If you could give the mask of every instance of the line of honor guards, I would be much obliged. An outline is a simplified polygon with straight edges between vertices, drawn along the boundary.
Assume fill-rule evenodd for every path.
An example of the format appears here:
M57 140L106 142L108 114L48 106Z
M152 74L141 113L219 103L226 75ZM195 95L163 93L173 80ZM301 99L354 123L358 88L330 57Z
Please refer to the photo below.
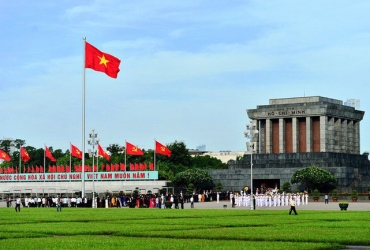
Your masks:
M276 189L267 192L263 194L256 192L255 196L255 205L259 207L285 206L289 206L290 202L294 198L296 202L296 206L304 205L308 205L308 192L300 193L278 193ZM250 194L248 194L243 190L235 194L235 205L240 207L245 206L249 208L251 200Z

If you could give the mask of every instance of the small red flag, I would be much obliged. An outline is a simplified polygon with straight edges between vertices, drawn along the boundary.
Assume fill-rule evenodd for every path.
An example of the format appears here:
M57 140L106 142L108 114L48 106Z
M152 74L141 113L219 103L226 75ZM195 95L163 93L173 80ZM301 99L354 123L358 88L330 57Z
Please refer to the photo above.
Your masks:
M144 154L141 149L140 149L132 144L128 142L126 142L126 154L131 155L141 156L144 155Z
M113 78L117 78L117 75L120 70L119 67L121 61L117 58L109 54L102 52L90 44L86 42L85 43L85 68L89 68L94 70L97 71L103 72L109 76Z
M21 159L25 162L29 161L30 159L30 157L27 152L26 149L25 150L22 146L20 149L21 153Z
M47 146L45 146L45 156L51 160L52 162L56 162L56 160L52 155L52 154Z
M149 167L151 171L154 171L154 164L152 163L150 163Z
M156 141L156 153L168 156L169 158L171 155L171 150L167 148L167 147L160 143Z
M103 157L108 161L110 160L110 157L103 149L100 145L99 143L98 145L98 156L102 156Z
M71 154L72 156L77 158L82 159L82 153L77 147L72 144L71 145Z
M111 171L111 168L109 164L106 164L106 171Z
M120 171L126 171L126 168L124 163L120 163Z
M9 155L9 154L4 151L0 149L0 159L2 159L9 162L11 159Z

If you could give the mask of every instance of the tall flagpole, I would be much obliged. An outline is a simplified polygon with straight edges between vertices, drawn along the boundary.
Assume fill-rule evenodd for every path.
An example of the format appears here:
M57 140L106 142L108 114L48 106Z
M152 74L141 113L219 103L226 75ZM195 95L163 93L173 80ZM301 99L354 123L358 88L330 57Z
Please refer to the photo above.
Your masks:
M70 167L70 173L72 169L71 160L71 141L70 144L70 159L69 163Z
M127 155L126 157L127 147L127 141L125 140L125 172L126 170L127 164L126 163L127 163L126 159Z
M85 194L85 172L84 168L85 164L85 63L86 57L85 53L86 47L86 37L84 37L83 40L83 74L82 93L82 185L81 190L82 188L81 194L81 198L84 198Z
M156 168L156 139L154 139L154 151L153 149L154 153L154 171L158 170Z
M45 178L45 173L46 163L46 146L44 143L44 172L43 170L44 174L44 176ZM47 180L44 178L44 182Z
M19 168L18 175L21 169L21 147L20 145L19 154Z

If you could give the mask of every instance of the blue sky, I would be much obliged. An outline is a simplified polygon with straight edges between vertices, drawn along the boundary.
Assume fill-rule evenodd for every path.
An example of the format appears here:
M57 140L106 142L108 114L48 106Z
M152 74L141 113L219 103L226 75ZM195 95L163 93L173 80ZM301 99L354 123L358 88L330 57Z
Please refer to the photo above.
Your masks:
M145 149L153 148L155 139L165 144L183 140L189 149L204 143L209 151L232 150L245 150L245 139L243 133L249 120L245 111L268 103L269 99L308 96L323 96L345 101L350 98L361 99L361 110L367 111L369 106L370 52L370 1L190 1L144 1L108 0L84 1L75 0L57 1L20 1L0 1L0 43L2 59L0 63L0 98L2 106L1 138L26 139L26 145L39 148L45 145L67 150L70 142L81 148L83 38L96 47L121 59L121 71L115 80L101 73L86 69L86 134L95 128L103 148L114 142L123 145L126 140ZM361 125L361 153L370 150L369 118L366 113Z

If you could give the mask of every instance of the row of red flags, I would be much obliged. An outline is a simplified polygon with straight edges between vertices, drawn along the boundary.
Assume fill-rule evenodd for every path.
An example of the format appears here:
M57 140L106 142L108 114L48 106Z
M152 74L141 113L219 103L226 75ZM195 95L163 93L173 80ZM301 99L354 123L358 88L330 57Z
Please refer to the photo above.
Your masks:
M126 167L124 163L118 164L102 164L101 172L108 172L127 171ZM130 163L129 167L130 171L145 171L147 170L154 171L154 164L150 162L148 166L146 163ZM48 166L48 173L59 173L72 172L70 166ZM24 166L22 173L44 173L44 166ZM18 173L18 167L5 167L0 169L0 174L11 174ZM74 172L82 172L82 165L74 165ZM86 165L85 166L84 172L93 172L92 166ZM97 167L95 164L94 168L94 172L99 172Z
M126 142L126 154L130 155L139 156L143 156L144 154L142 150L136 146L128 142ZM171 155L171 150L162 144L156 141L155 144L156 149L155 150L156 153L168 156L169 158ZM82 151L72 144L71 145L71 156L81 159L82 159ZM108 153L98 144L98 146L97 155L104 157L108 162L110 159L110 157ZM21 147L20 152L21 158L23 162L26 162L30 160L30 157L27 152L25 148ZM45 156L53 162L56 162L56 159L55 159L47 146L45 146ZM6 161L10 161L11 159L8 153L0 149L0 159L2 159Z

